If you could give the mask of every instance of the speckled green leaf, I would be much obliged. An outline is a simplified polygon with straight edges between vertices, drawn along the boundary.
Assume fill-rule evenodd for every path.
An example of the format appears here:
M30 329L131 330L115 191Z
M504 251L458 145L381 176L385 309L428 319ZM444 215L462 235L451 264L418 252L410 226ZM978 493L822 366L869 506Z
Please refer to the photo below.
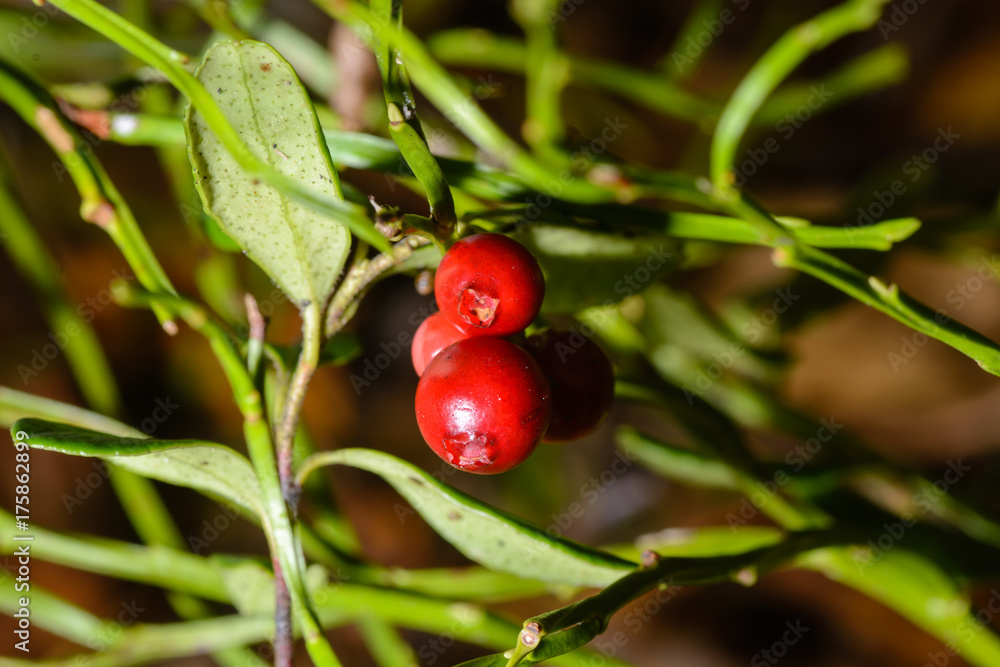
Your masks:
M391 484L438 533L469 558L492 570L512 573L530 579L580 586L605 586L635 569L635 563L547 534L545 530L483 503L443 483L411 464L385 453L366 449L345 449L315 454L305 465L311 467L330 464L343 464L375 473Z
M351 238L347 229L337 221L290 200L268 185L245 174L194 109L189 107L185 122L191 159L198 188L208 213L217 220L221 228L245 250L300 307L307 302L325 302L346 260ZM258 157L282 173L328 195L341 198L339 184L312 105L291 66L269 45L253 41L219 42L208 51L197 75L235 129Z
M169 440L125 438L39 419L19 419L11 428L11 434L22 431L27 434L26 442L32 447L71 455L98 457L126 470L168 483L210 493L230 501L261 516L261 490L249 461L237 452L225 446L197 440Z

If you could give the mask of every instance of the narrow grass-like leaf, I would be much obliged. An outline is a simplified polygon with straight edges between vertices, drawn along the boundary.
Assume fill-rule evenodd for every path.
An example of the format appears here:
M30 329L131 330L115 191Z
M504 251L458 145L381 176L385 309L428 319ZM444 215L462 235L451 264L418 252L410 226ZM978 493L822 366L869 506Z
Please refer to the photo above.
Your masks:
M933 562L916 553L896 547L879 554L856 549L828 549L808 553L799 558L798 564L809 569L818 570L833 580L856 589L871 598L881 602L929 633L961 651L962 657L974 666L987 667L1000 664L1000 638L981 620L985 611L992 617L992 607L974 613L970 608L968 597L960 591L953 580Z
M169 440L125 438L62 424L36 419L21 419L12 426L11 433L25 432L27 436L24 440L32 447L71 455L99 457L132 472L168 483L186 487L223 497L261 516L261 495L260 486L248 461L238 453L225 446L197 440Z
M385 453L364 449L345 449L316 454L304 463L299 474L300 483L312 470L324 465L341 464L370 471L380 476L397 490L436 531L469 558L491 569L512 573L530 579L581 586L605 586L636 568L633 563L547 534L544 530L494 508L442 483L413 465Z
M193 106L188 111L185 124L196 183L208 212L246 251L298 305L325 302L346 261L351 239L344 225L293 200L243 170ZM255 41L219 42L208 51L197 75L230 122L258 158L285 175L330 197L343 198L313 107L290 65L270 46Z
M616 302L649 286L673 269L680 260L676 242L660 234L625 238L620 235L600 233L575 227L535 223L526 226L516 238L530 250L537 259L546 279L546 292L542 308L543 312L571 313L593 306Z

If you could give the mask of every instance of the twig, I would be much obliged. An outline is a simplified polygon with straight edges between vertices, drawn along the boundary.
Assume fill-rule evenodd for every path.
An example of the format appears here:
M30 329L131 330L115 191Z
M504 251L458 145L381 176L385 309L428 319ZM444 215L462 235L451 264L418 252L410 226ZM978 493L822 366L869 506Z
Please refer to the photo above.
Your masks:
M276 597L275 602L275 634L273 642L275 667L292 667L294 655L294 639L291 612L291 602L290 593L283 576L280 562L276 556L272 556Z
M292 468L293 460L293 448L298 421L308 385L318 365L322 339L322 316L320 304L311 304L301 309L302 317L303 343L297 364L290 380L275 434L278 471L283 495L294 516L297 508L299 491L293 480Z
M431 240L418 236L408 236L393 246L391 253L383 253L371 259L360 259L354 263L332 299L326 315L325 336L328 338L341 330L367 291L377 279L412 255L415 250L430 244Z

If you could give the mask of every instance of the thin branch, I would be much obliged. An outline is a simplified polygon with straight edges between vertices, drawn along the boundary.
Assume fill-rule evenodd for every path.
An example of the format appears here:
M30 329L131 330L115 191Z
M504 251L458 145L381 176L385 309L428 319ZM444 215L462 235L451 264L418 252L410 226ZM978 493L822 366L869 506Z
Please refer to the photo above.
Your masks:
M374 282L412 255L414 251L431 243L429 239L417 236L408 236L393 246L391 253L382 253L371 259L361 259L353 265L332 299L326 315L325 336L328 338L341 330L356 309L359 302Z

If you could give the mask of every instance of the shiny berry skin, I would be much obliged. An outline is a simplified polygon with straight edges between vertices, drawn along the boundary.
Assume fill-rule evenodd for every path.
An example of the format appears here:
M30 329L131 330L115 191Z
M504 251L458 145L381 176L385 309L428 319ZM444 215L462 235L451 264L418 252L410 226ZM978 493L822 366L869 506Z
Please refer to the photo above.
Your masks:
M439 312L433 314L424 320L414 334L411 349L411 356L415 371L420 376L432 358L445 348L458 341L467 337L465 333L446 318Z
M538 313L544 296L544 279L536 260L522 245L501 234L485 233L467 237L454 244L443 257L435 276L434 288L436 301L441 312L470 336L486 335L502 337L519 332L528 326Z
M543 442L560 443L577 439L597 429L610 412L614 394L614 372L611 362L598 346L578 332L562 330L545 330L527 338L526 347L538 363L551 386L553 403L550 423Z
M549 424L551 401L549 385L535 361L526 351L503 339L480 336L461 340L443 350L428 364L418 384L415 403L418 426L426 442L444 461L461 470L479 474L493 474L510 470L524 461L539 443Z

